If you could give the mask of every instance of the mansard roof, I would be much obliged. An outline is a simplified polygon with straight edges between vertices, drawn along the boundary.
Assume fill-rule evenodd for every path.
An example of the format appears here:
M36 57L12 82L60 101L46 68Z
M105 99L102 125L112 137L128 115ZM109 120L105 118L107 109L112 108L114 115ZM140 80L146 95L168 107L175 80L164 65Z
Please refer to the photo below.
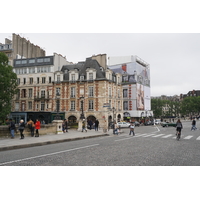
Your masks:
M69 73L66 73L66 69L67 71L74 70L78 70L79 74L79 76L85 76L86 78L86 71L88 68L93 69L97 70L96 71L96 79L105 79L105 72L103 68L104 67L101 67L97 61L90 58L87 58L85 62L80 62L76 64L66 65L63 66L61 70L64 74L64 78L63 79L67 81L68 79L69 81Z

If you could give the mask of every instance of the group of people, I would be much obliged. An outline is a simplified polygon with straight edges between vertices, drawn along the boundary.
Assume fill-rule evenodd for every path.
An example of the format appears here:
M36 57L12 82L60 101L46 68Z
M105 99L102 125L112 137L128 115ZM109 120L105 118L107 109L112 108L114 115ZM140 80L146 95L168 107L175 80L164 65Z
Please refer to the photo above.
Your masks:
M35 137L39 137L40 122L37 118L35 124L31 119L26 123L25 123L23 119L21 119L18 125L18 129L20 133L20 139L24 139L24 135L23 133L26 125L27 124L31 132L31 135L33 138L35 134ZM10 131L11 137L11 139L14 139L15 136L15 132L16 128L15 124L12 119L10 119L8 125ZM34 135L34 131L36 130L36 132Z
M82 133L83 131L87 132L87 124L88 124L90 130L91 130L93 125L94 125L95 132L96 131L98 131L99 127L99 122L97 118L94 123L93 121L92 123L92 120L88 120L88 121L86 124L86 122L84 119L82 122Z

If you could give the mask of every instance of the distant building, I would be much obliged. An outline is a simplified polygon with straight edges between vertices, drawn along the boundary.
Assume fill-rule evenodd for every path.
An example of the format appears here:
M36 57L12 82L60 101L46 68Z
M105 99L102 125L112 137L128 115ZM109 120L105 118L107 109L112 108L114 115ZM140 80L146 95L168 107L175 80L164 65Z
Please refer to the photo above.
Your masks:
M192 97L190 96L195 97L196 97L200 96L200 90L193 90L191 91L190 91L186 94L180 94L180 99L182 100L186 97Z
M21 118L25 119L26 122L29 118L34 120L38 118L42 121L44 120L47 123L51 122L56 112L55 108L53 107L55 98L54 85L55 80L58 81L58 76L55 77L55 72L60 71L63 65L69 64L65 57L59 54L54 53L54 56L48 56L31 58L21 59L14 59L14 65L13 70L17 75L17 77L19 92L15 97L12 102L12 110L11 115L14 120L18 123ZM62 114L64 119L65 112L63 112Z
M46 53L45 50L44 50L40 47L31 43L30 41L25 38L21 37L21 36L14 33L12 35L12 40L5 38L5 42L4 44L0 43L0 52L3 52L8 56L10 65L13 66L13 60L16 59L30 58L39 57L44 57Z
M116 73L118 73L122 74L123 96L123 110L125 119L129 119L133 121L140 118L149 117L153 117L153 113L151 110L150 86L150 65L137 56L123 56L119 57L109 57L108 60L108 67Z

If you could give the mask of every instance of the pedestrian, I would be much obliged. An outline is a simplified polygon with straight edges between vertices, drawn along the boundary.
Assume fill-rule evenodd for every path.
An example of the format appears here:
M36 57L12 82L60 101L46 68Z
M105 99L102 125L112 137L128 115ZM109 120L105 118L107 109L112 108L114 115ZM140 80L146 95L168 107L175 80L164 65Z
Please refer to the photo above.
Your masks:
M31 137L34 137L34 133L35 125L33 121L32 120L31 118L27 123L28 127L29 128L31 133Z
M62 123L62 130L64 134L65 131L65 118Z
M95 121L95 131L98 131L99 122L97 118Z
M15 136L14 132L15 134L15 127L16 129L15 124L12 120L13 119L9 119L9 128L11 136L11 139L14 139Z
M113 134L114 134L118 135L119 131L119 127L117 123L115 121L114 123L114 127L113 131L114 129Z
M36 132L35 137L39 137L39 132L40 126L40 122L37 118L35 124L35 126Z
M193 118L191 130L192 131L197 129L196 126L196 120Z
M129 135L131 135L132 132L133 136L135 135L134 130L134 126L132 122L130 125L130 131Z
M24 134L23 133L25 126L24 120L22 118L19 123L18 129L20 132L20 133L21 138L19 139L24 139Z
M91 119L88 121L88 124L91 131L92 127L93 123Z
M68 122L66 118L65 121L65 132L68 132Z
M179 118L176 123L176 132L177 130L176 135L179 133L181 137L181 131L183 127L181 122Z
M87 131L85 120L83 120L82 125L82 132L85 130L86 133Z

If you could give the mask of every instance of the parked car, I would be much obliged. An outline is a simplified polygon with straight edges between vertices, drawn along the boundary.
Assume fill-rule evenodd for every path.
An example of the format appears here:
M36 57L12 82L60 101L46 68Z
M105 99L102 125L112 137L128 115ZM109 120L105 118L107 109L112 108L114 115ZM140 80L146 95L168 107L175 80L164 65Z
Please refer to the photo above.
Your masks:
M176 127L176 123L174 122L162 122L161 125L163 127L168 127L169 126Z
M139 127L140 125L140 124L137 120L136 122L135 120L134 125Z
M130 125L130 123L126 122L118 122L117 125L121 127L119 128L128 128Z
M156 125L158 125L162 122L161 121L160 119L156 119L155 122Z
M144 123L145 126L152 125L153 125L155 124L151 121L148 121Z

